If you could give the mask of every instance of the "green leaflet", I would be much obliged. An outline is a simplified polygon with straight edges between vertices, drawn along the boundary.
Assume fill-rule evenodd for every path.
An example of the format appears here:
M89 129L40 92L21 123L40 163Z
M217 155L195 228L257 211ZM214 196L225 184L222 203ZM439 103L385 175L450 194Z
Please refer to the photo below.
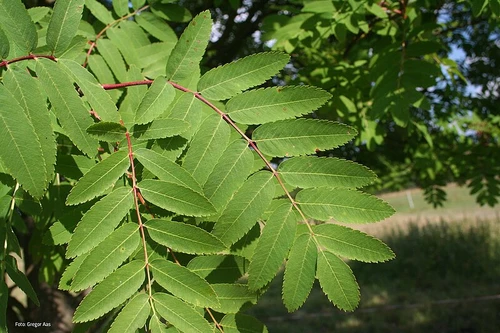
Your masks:
M47 45L53 52L57 57L68 48L73 38L77 32L79 23L82 16L84 0L59 0L55 2L54 8L48 28L46 37Z
M272 156L289 156L311 154L318 150L332 149L344 144L353 138L357 133L355 129L349 126L338 123L325 120L309 119L295 119L278 121L261 125L253 133L253 139L263 153Z
M299 157L294 157L285 161L279 165L279 171L285 181L290 185L303 188L316 187L357 188L370 184L376 179L376 174L364 166L351 161L335 158L321 158L310 156L303 156Z
M236 313L249 305L257 303L258 294L249 290L246 284L213 284L212 287L214 289L218 299L220 303L220 307L215 307L214 310L225 313Z
M209 40L212 27L212 23L210 11L206 10L194 17L182 34L172 52L168 60L166 68L167 78L172 81L182 85L190 83L193 75L199 73L199 65Z
M1 27L0 25L0 58L3 59L7 58L10 50L9 40L7 36ZM2 288L4 284L3 282L2 286Z
M87 133L96 138L102 141L115 142L120 142L126 138L125 134L127 130L124 126L118 123L110 122L99 122L87 128Z
M204 319L202 315L189 305L176 297L163 293L155 293L153 296L154 305L159 314L166 320L178 329L184 332L203 333L212 332L213 330L211 325Z
M249 266L248 275L249 273L248 285L251 290L256 290L262 288L274 277L286 258L289 250L293 243L297 222L299 218L294 209L291 203L287 202L279 206L267 220Z
M207 256L198 256L194 258L188 263L187 268L201 277L210 283L233 283L244 275L249 262L243 257L232 255L209 255Z
M233 244L252 228L271 202L275 192L275 182L272 173L263 171L256 173L248 178L228 203L222 214L216 223L212 233L219 238L227 245Z
M253 156L247 145L246 141L238 140L230 144L223 153L203 187L205 195L219 212L228 202L235 191L239 188L250 173L253 166Z
M17 286L38 306L40 306L40 303L38 299L37 295L28 279L25 274L18 269L16 259L9 255L5 259L5 266L7 275L10 277L15 284Z
M140 85L130 89L126 89L126 95L119 107L119 112L126 127L131 129L135 123L135 112L139 106L140 102L146 93L148 89L146 85ZM126 73L127 81L140 81L144 79L140 69L133 65L131 65L128 72Z
M38 167L44 166L46 176L46 186L54 177L54 166L56 162L56 145L53 131L48 114L46 99L46 95L42 94L42 89L38 81L27 72L25 68L18 68L11 65L8 71L4 74L3 81L6 87L13 95L24 110L24 112L29 118L41 147L44 163L37 163Z
M289 312L297 310L306 300L312 288L315 279L317 255L317 249L314 240L309 233L302 234L296 238L294 243L290 251L284 274L283 289L282 296L284 304Z
M94 157L97 152L98 143L96 139L92 139L86 134L86 130L93 122L89 113L83 102L74 88L72 82L69 77L59 65L47 59L37 59L36 70L38 77L48 96L54 112L63 128L74 144L83 152L90 157Z
M312 227L320 245L327 250L337 255L351 259L366 262L381 262L393 259L395 256L389 247L381 241L362 232L347 227L334 224L323 224Z
M140 182L138 185L143 196L147 200L161 208L180 214L191 216L206 216L215 213L215 210L212 204L201 194L192 189L179 184L174 181L153 180L147 179Z
M329 100L332 96L327 92L319 88L308 86L284 86L253 90L237 95L228 101L226 106L227 112L234 121L244 124L261 124L285 119L294 118L311 112L317 109Z
M140 239L138 229L138 225L134 223L126 223L111 233L107 238L91 251L79 268L73 280L71 287L72 290L79 291L92 286L102 280L112 272L130 256L140 243Z
M92 249L108 236L116 227L123 218L133 206L133 196L132 189L128 187L122 187L115 190L103 198L95 204L87 211L78 224L70 241L67 250L66 257L71 258L82 254Z
M122 303L134 294L141 286L145 279L144 269L145 263L139 260L135 260L123 266L114 272L98 285L85 297L76 310L73 319L74 322L86 322L100 317L113 309Z
M89 253L85 253L75 258L67 267L63 273L60 279L58 287L59 289L68 291L71 290L71 284L74 277L81 265L85 260Z
M127 0L115 0L112 2L113 8L114 10L117 15L121 17L126 15L129 13L128 4L129 6L129 1Z
M171 84L163 77L157 77L144 96L136 112L135 119L135 124L145 124L150 122L161 115L168 107L175 97L175 90Z
M21 0L0 0L0 27L8 38L10 42L10 51L8 56L12 58L26 55L36 48L37 42L37 37L36 26L32 21L26 9Z
M168 333L174 331L170 328L168 332L167 329L166 325L162 322L157 313L154 313L151 317L150 321L149 322L149 328L151 332L152 333Z
M150 265L155 281L161 286L174 295L192 304L197 307L215 307L220 306L214 291L208 282L185 267L173 263L164 259L156 259L150 263Z
M197 130L202 121L203 114L202 113L201 103L195 98L194 94L187 94L177 90L175 100L165 112L168 116L167 119L177 119L189 122L190 127L189 130L185 132L182 136L187 139L190 139Z
M179 22L187 22L192 19L192 15L188 9L176 4L166 2L174 2L172 1L163 1L159 2L157 1L152 4L151 9L153 13L159 17L164 19L168 21Z
M108 331L108 333L135 333L137 329L144 327L149 316L151 309L149 302L149 296L144 293L139 293L131 299L129 301L122 309L115 319L111 327Z
M98 42L97 49L113 73L116 78L119 82L123 82L127 81L128 76L126 66L124 61L120 53L114 44L110 40L106 39L100 39Z
M216 253L224 250L225 246L221 241L211 234L204 230L198 227L180 222L176 222L167 220L155 219L150 219L145 225L151 238L156 242L172 249L175 251L192 254L205 254Z
M43 152L35 130L26 114L13 95L6 89L4 85L0 84L0 126L2 130L0 134L0 159L9 172L33 197L38 198L42 197L47 184L47 176L45 167L40 168L32 166L41 164L45 166Z
M198 89L205 98L219 100L227 99L245 90L263 83L281 70L289 61L289 55L279 52L265 52L251 55L238 60L232 63L221 66L210 70L201 77L198 85Z
M186 131L189 127L189 123L185 121L177 119L157 119L148 124L142 125L134 125L132 129L133 136L139 140L144 140L159 139L176 136Z
M138 15L134 17L136 21L142 28L160 41L173 42L175 43L177 41L177 37L175 33L169 25L163 20L157 16L152 13L148 12L143 12Z
M107 10L107 8L96 0L85 0L85 5L90 12L100 21L105 24L105 25L113 22L114 20L110 11Z
M247 315L238 313L238 314L226 314L220 323L223 327L225 333L238 333L242 332L249 333L268 333L268 331L264 324L255 318Z
M128 168L130 163L128 152L125 150L121 150L112 154L108 157L91 168L77 183L72 189L66 200L66 205L74 205L86 202L102 194L115 183L118 178L123 175Z
M205 183L213 169L222 155L229 141L230 133L230 129L227 123L218 114L214 114L207 117L198 130L192 140L191 145L186 154L183 163L183 167L192 174L195 179L201 184Z
M390 216L394 213L394 209L384 201L374 196L354 190L326 188L313 188L301 190L297 195L296 199L305 214L313 218L323 221L334 219L339 222L354 223L364 223L377 222Z
M321 251L318 253L317 270L316 275L324 292L330 301L340 309L346 311L354 311L358 305L360 299L359 288L352 271L348 265L334 254L326 251Z
M148 149L142 148L135 151L134 155L144 167L150 171L161 180L162 180L178 184L190 189L201 194L202 190L200 186L192 176L182 167L160 154Z
M94 111L102 121L113 122L120 122L120 117L115 104L108 93L103 88L92 74L78 63L74 61L65 59L61 59L57 62L76 82Z

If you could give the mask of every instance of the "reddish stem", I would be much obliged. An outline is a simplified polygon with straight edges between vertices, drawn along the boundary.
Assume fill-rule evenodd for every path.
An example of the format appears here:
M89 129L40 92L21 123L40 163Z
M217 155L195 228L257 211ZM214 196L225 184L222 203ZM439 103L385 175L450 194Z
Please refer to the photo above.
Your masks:
M5 67L10 64L21 61L28 60L33 60L39 58L44 58L49 59L53 61L57 62L57 58L51 55L37 55L31 54L29 55L20 57L9 60L5 60L1 62L0 63L0 67Z

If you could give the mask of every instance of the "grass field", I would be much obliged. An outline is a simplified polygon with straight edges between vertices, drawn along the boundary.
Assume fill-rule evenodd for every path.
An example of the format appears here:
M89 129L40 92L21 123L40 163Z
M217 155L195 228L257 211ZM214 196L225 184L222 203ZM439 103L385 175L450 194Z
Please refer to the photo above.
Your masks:
M385 222L359 228L382 239L396 252L397 258L391 262L380 264L350 263L361 287L361 301L359 309L352 313L345 313L333 307L316 283L305 305L295 313L289 314L282 304L281 295L282 273L273 281L269 290L249 312L256 316L268 326L270 332L340 332L344 333L413 332L473 333L478 332L491 333L500 332L500 217L500 209L479 208L463 189L451 186L449 190L449 201L444 208L433 210L425 204L420 191L412 190L413 210L409 208L406 192L384 196L399 212L396 216Z

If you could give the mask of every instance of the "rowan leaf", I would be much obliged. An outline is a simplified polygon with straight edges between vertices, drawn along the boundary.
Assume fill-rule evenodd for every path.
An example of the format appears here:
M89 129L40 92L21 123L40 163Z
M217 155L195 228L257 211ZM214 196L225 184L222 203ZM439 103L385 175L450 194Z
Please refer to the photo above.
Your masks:
M25 274L18 269L16 259L9 255L4 259L5 267L5 271L10 278L11 278L15 285L19 287L37 306L40 306L40 303L38 299L37 295L28 279Z
M317 150L323 150L335 148L346 143L354 137L357 133L355 129L349 126L338 123L325 120L309 119L292 119L286 120L278 121L261 125L253 132L252 138L257 144L260 150L265 154L272 156L291 156L309 154L313 154Z
M203 316L193 308L178 298L164 293L154 293L153 298L154 304L156 309L160 315L162 317L175 327L184 332L202 333L213 332L213 328Z
M149 296L144 293L138 293L137 295L130 299L126 305L122 309L115 319L113 323L107 333L135 333L139 329L145 326L147 320L149 316L151 309L149 302Z
M248 306L257 303L258 294L249 290L247 285L241 284L213 284L212 287L214 290L220 303L220 306L214 308L215 311L226 313L236 313Z
M310 156L302 156L300 157L294 157L285 161L279 165L279 171L285 181L290 185L303 188L316 187L356 188L371 184L376 178L376 174L364 166L351 161L335 158L321 158Z
M152 150L142 148L135 151L134 155L144 167L150 171L161 180L178 184L190 189L201 194L203 192L200 186L192 176L181 166L171 161L166 157Z
M208 282L185 267L173 263L164 259L156 259L151 262L150 265L154 278L157 283L175 296L179 297L186 302L190 303L197 307L215 307L220 306L214 291Z
M189 123L183 120L175 119L155 119L151 123L143 125L134 125L132 129L133 136L139 140L144 140L159 139L176 136L186 131L189 127Z
M113 22L114 20L110 11L102 4L96 0L85 0L85 7L100 21L105 24L105 25Z
M9 172L23 187L32 196L36 198L41 198L47 185L46 165L42 149L38 137L30 120L17 100L3 84L0 84L0 125L2 129L0 133L0 159ZM42 168L32 167L40 164L44 165Z
M133 196L132 189L128 187L122 187L115 190L96 203L87 211L78 224L72 236L67 248L66 257L71 258L80 255L89 251L96 246L109 235L126 215L133 205Z
M147 12L143 12L136 16L135 17L136 21L142 28L160 41L173 42L175 43L177 40L177 36L171 27L163 20L157 16L152 13Z
M263 83L281 70L288 62L290 58L287 54L279 52L265 52L248 56L231 63L220 66L212 69L203 75L198 83L198 89L205 98L217 100L224 100L236 95L245 90Z
M295 311L304 304L312 288L315 279L317 255L317 249L314 240L309 233L298 235L293 245L290 250L285 270L283 284L283 292L282 294L283 302L289 312Z
M285 119L294 118L311 112L319 108L331 98L331 95L327 92L318 88L309 86L285 86L253 90L237 95L229 100L226 105L227 112L234 121L243 124L261 124Z
M112 3L114 11L118 16L122 17L128 14L129 12L129 1L127 0L114 0Z
M138 229L138 225L134 223L126 223L114 231L107 237L96 247L91 251L79 268L73 280L71 290L78 291L88 288L101 281L112 272L130 256L139 244L140 240Z
M201 184L205 183L218 161L229 141L230 133L230 129L226 122L218 114L214 114L207 117L198 130L191 141L191 145L186 153L182 166Z
M108 93L103 88L92 74L78 63L72 60L64 59L60 59L58 63L73 79L76 82L94 111L102 121L111 122L120 122L120 117L115 104Z
M42 93L42 89L37 79L33 77L24 69L18 68L10 65L8 71L4 74L3 81L6 88L10 91L21 106L28 117L39 143L40 142L44 163L37 163L38 166L42 165L45 170L46 176L46 185L54 178L54 166L56 162L56 144L54 135L48 115L49 113L47 108L46 97Z
M227 247L217 238L208 232L196 226L183 223L159 219L150 219L145 225L151 238L156 242L172 249L175 251L192 254L205 254L216 253L222 251Z
M79 23L81 19L85 0L58 0L54 5L53 12L48 26L46 39L47 45L54 54L58 56L68 48L76 34L78 29Z
M39 79L51 103L52 110L57 117L65 132L74 144L84 153L89 157L93 157L97 152L98 142L87 135L86 130L93 122L87 109L73 86L72 81L60 65L46 59L37 59L36 70Z
M71 190L66 200L66 205L74 205L83 203L103 194L104 192L114 184L119 177L123 175L128 168L130 163L128 152L125 150L121 150L112 154L91 168L77 183Z
M74 322L84 322L93 320L98 318L115 308L132 296L141 286L145 279L144 269L145 263L139 260L135 260L118 269L109 276L92 290L82 301L76 310L73 319Z
M8 38L10 44L8 56L12 58L28 54L36 48L38 39L35 25L32 21L31 18L22 1L18 0L0 0L0 27Z
M105 61L118 81L123 82L127 81L128 76L126 66L121 54L117 48L110 40L106 39L100 39L97 46L97 49L102 57Z
M238 333L242 332L249 333L269 333L265 325L255 318L241 313L235 314L226 314L220 323L223 328L225 333Z
M243 276L248 266L248 261L243 257L232 255L207 255L205 256L198 256L194 258L188 263L187 268L201 277L210 283L233 283Z
M163 77L157 77L154 81L143 98L136 112L135 119L135 124L145 124L152 121L163 113L174 99L175 95L175 90L169 82Z
M360 231L343 226L334 224L323 224L314 226L314 232L320 245L327 250L335 254L349 259L367 262L382 262L393 259L395 256L391 249L381 241Z
M393 215L394 209L384 201L374 196L361 192L355 190L327 188L313 188L301 190L297 195L296 199L305 214L313 218L323 221L334 219L339 222L352 223L367 223L379 221Z
M360 300L359 287L351 269L347 264L335 255L326 251L321 251L318 253L317 270L316 275L324 292L330 301L340 309L346 311L354 311L358 305Z
M87 133L96 138L102 141L115 142L120 142L126 138L125 134L127 130L124 126L118 123L110 122L99 122L87 128Z
M254 225L264 212L268 205L270 204L275 192L275 184L273 175L269 172L262 171L255 174L248 178L228 203L222 214L217 221L212 232L216 236L225 244L229 246L237 241L247 233Z
M0 25L0 58L3 59L7 58L10 50L9 40L7 36L1 27ZM3 286L6 283L2 283L2 288Z
M67 267L63 273L60 279L58 287L59 289L68 291L71 290L71 284L74 277L81 265L85 260L89 253L85 253L75 258Z
M211 15L209 10L205 10L193 18L180 37L168 60L166 68L167 78L172 81L182 85L189 84L194 74L199 74L199 65L209 40L212 27Z
M248 283L250 290L257 290L265 286L274 277L286 258L294 239L297 223L299 218L290 202L278 206L268 219L257 244L254 254L250 263L248 272L249 276Z
M138 185L143 196L147 200L161 208L180 214L191 216L205 216L210 215L216 212L213 206L204 195L188 187L181 185L174 181L154 180L147 179L140 182Z
M241 186L252 170L253 164L253 156L247 145L246 141L240 140L236 140L227 147L220 158L203 186L204 194L213 205L219 211L226 205L236 190Z

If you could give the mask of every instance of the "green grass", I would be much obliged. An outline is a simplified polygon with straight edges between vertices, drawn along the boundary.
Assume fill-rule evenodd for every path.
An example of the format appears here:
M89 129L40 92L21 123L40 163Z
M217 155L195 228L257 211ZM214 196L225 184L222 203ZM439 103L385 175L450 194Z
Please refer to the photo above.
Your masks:
M264 322L271 332L315 332L369 333L386 332L440 332L444 333L467 332L495 333L500 331L500 264L500 220L477 221L456 221L456 223L410 224L402 228L393 229L381 237L390 245L397 255L395 260L382 264L350 263L361 287L361 303L359 309L353 313L346 313L334 308L321 291L316 284L306 302L296 313L288 314L281 301L282 274L275 279L267 292L249 312ZM498 295L490 300L490 295Z

